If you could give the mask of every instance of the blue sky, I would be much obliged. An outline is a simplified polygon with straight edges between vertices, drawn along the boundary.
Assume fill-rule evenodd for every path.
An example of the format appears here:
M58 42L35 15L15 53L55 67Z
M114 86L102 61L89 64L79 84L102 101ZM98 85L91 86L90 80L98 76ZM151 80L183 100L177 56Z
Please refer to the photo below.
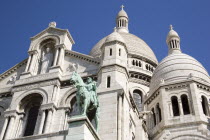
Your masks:
M167 54L166 36L169 30L169 25L172 24L181 37L181 47L183 52L192 56L202 63L206 69L210 72L210 34L210 0L130 0L32 0L15 0L17 1L8 0L0 2L0 45L1 49L0 54L0 74L29 56L27 53L30 43L30 38L48 27L49 22L56 21L58 28L67 29L68 28L76 43L73 47L73 50L83 53L88 54L93 46L102 38L112 32L115 25L115 20L116 16L119 11L122 4L125 6L125 10L129 17L129 29L131 33L136 35L142 39L151 47L159 61L163 59Z

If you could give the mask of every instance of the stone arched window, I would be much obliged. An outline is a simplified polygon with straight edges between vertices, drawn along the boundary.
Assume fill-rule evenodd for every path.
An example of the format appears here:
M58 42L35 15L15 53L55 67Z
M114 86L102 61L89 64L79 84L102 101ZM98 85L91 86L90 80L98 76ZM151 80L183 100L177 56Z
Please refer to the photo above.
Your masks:
M137 59L136 61L136 66L139 66Z
M147 63L146 65L146 69L147 71L149 67Z
M109 75L107 78L107 88L110 88L111 86L111 77Z
M78 115L79 113L79 109L76 102L76 96L73 98L72 99L70 102L70 106L71 106L69 114L70 118L72 116ZM76 93L75 92L75 94L76 94Z
M188 99L187 95L183 94L182 96L181 94L181 99L183 110L184 115L190 114L190 111Z
M121 56L121 49L119 49L119 56Z
M25 116L23 120L23 124L19 124L19 126L24 124L24 127L23 125L21 132L22 130L21 134L24 136L29 136L34 134L34 131L36 126L38 115L40 108L41 105L43 100L42 96L39 94L34 93L34 94L29 95L22 99L22 101L20 103L20 109L23 113L24 111Z
M110 48L110 56L112 56L112 48Z
M201 96L202 102L201 101L202 105L203 113L207 116L209 116L210 114L209 110L208 101L206 97L205 96Z
M135 60L132 60L132 65L135 65Z
M70 101L69 99L67 99L67 103L69 107L69 109L65 110L65 118L63 119L64 123L63 130L66 130L68 126L68 121L67 123L68 118L73 116L81 114L79 113L79 109L76 102L76 96L72 96L74 97L70 97ZM77 93L72 93L72 95L75 94Z
M179 116L180 114L178 102L178 100L176 96L172 96L171 99L172 104L173 116Z
M139 63L139 67L143 66L142 65L140 60Z
M142 98L143 96L142 92L140 90L136 89L133 91L133 95L134 101L136 105L138 110L141 111L143 110L142 106L143 98Z
M156 126L156 115L153 107L152 110L152 115L154 126Z
M159 123L160 121L161 123L162 118L161 109L159 105L159 102L156 106L157 115Z

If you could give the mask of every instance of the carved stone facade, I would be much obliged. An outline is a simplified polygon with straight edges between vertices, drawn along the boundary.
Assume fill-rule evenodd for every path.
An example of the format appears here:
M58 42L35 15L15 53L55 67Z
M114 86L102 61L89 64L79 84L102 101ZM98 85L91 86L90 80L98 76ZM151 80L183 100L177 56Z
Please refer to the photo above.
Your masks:
M210 81L208 73L199 62L193 58L181 52L180 43L180 37L172 28L167 37L167 43L169 47L169 55L158 64L157 60L153 52L147 44L141 39L129 32L128 27L128 16L122 6L122 10L117 14L115 31L101 40L94 46L89 55L79 53L72 50L74 41L69 31L57 28L55 22L51 22L48 28L32 38L28 53L29 57L2 74L0 76L0 140L12 139L15 140L30 140L34 139L41 140L62 140L76 138L75 134L86 129L90 130L85 137L86 139L115 140L180 140L184 139L197 140L210 140ZM97 91L100 107L100 118L98 135L93 129L94 123L83 117L81 127L68 126L68 122L75 125L75 118L72 117L79 114L75 98L76 89L69 81L73 71L76 70L85 81L89 77L93 77L97 82Z

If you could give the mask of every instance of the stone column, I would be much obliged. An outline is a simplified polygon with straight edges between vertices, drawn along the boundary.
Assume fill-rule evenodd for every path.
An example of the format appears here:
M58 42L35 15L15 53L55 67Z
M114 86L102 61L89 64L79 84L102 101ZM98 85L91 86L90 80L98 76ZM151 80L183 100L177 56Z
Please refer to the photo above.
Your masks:
M31 62L31 55L29 55L29 56L25 70L25 72L28 72L28 69Z
M170 116L173 117L173 114L172 103L170 102L168 103Z
M121 119L122 115L122 95L120 92L118 95L118 116L117 114L118 122L118 129L117 134L118 132L117 136L118 140L121 140L122 138L122 123Z
M200 98L197 93L198 93L198 91L196 83L191 83L190 86L190 91L192 99L192 108L194 111L195 116L198 117L198 116L201 117L203 113L202 106L200 99Z
M50 128L52 119L53 111L54 110L50 109L48 111L47 119L45 125L46 125L45 128L44 133L49 133L50 132Z
M52 97L52 100L53 102L56 101L57 94L58 88L58 87L59 86L55 85L54 86Z
M32 56L30 65L29 66L29 73L30 71L33 75L34 70L34 66L36 61L36 57L37 51L33 51L29 52L31 55Z
M40 110L42 111L41 114L41 118L40 123L38 127L38 134L42 134L44 128L44 124L45 118L46 117L45 110Z
M1 133L0 138L0 140L3 140L4 135L8 124L9 119L10 118L6 117L4 123Z
M191 101L189 98L190 97L187 97L188 101L189 109L190 110L190 114L194 114L193 113Z
M61 66L64 58L63 59L64 53L64 47L62 46L61 45L60 50L58 61L58 64L56 64Z
M59 50L56 46L55 56L54 59L53 66L56 66L57 65L58 57Z
M69 111L70 113L69 109L65 109L64 112L64 122L62 130L66 130L67 126L68 117Z
M15 118L14 116L10 116L10 122L9 122L7 130L5 135L5 139L9 139L12 138L12 134L13 136L12 132L14 125L13 127Z
M22 133L23 117L25 116L21 115L20 115L18 120L17 121L17 129L14 137L16 138L20 137L20 136Z
M184 115L183 111L183 107L182 104L181 99L178 99L179 108L180 114L181 115L183 116Z

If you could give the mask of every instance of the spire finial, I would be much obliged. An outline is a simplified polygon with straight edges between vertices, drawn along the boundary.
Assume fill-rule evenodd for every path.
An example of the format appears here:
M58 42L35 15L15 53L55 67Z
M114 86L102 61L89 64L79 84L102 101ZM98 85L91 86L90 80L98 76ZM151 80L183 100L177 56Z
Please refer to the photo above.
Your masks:
M121 5L121 9L124 10L124 5Z
M170 30L173 30L173 26L171 24L170 26Z
M56 26L56 22L54 21L49 23L49 27L51 27L55 28Z

